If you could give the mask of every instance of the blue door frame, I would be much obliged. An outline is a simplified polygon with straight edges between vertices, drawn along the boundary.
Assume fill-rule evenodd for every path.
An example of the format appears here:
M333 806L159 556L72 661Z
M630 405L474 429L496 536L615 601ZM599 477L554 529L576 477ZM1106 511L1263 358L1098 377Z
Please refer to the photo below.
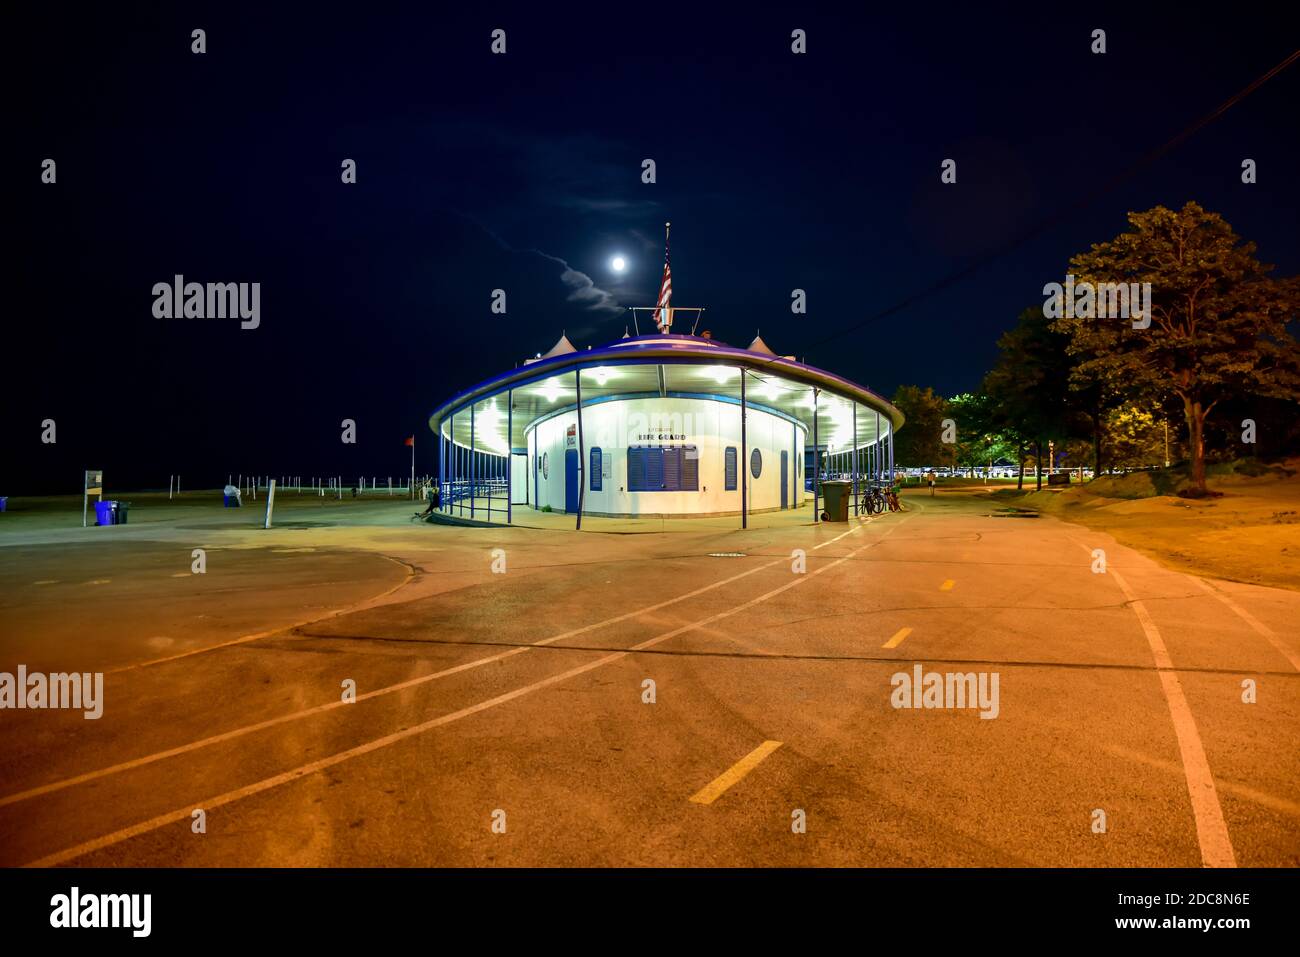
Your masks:
M780 508L784 510L789 508L789 456L788 451L782 450L780 454L780 481L781 485L780 502Z

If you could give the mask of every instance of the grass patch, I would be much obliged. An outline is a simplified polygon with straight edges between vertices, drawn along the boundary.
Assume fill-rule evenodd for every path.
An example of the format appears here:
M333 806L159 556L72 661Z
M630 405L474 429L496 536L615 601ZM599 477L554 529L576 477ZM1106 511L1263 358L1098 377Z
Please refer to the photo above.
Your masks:
M1133 500L1161 496L1175 496L1187 498L1205 497L1192 488L1189 463L1181 463L1166 469L1136 472L1120 476L1104 476L1082 485L1088 494L1109 498ZM1225 462L1207 463L1206 470L1207 479L1242 478L1258 478L1285 479L1295 474L1295 470L1280 464L1268 464L1253 458L1244 458ZM1208 497L1216 497L1216 493L1210 493Z

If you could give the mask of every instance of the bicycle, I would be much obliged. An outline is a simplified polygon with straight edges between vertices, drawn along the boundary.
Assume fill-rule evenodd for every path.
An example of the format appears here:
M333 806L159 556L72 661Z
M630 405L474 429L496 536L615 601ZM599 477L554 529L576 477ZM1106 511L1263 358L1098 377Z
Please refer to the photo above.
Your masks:
M886 504L885 497L879 487L872 485L863 490L859 500L858 509L858 514L879 514L884 511Z

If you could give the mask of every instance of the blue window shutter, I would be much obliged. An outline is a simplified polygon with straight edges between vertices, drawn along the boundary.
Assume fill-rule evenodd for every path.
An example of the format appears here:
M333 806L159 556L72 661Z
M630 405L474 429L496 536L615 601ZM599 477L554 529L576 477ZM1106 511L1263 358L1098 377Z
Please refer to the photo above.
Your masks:
M685 446L680 450L682 455L680 488L685 491L699 491L699 454L696 446Z
M678 447L630 447L627 454L628 470L628 492L652 491L699 491L699 452L696 446ZM597 467L593 458L593 474Z
M724 490L729 491L733 491L737 489L737 449L734 447L726 447L724 454Z
M600 491L603 489L602 470L602 450L598 447L592 447L590 454L590 469L591 473L590 486L590 491Z
M646 458L645 483L647 490L656 491L664 489L664 465L662 448L645 448Z
M627 454L628 470L628 491L647 491L647 458L646 453L651 450L641 447L630 447Z
M681 449L676 447L662 449L664 491L677 491L681 489L682 470Z

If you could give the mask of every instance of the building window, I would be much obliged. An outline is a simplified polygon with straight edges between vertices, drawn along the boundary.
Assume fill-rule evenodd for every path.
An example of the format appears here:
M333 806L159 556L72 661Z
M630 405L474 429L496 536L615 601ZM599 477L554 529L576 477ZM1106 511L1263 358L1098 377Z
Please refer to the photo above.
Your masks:
M681 464L680 473L681 477L680 490L685 491L699 491L699 458L698 449L693 446L685 446L677 449Z
M591 472L590 485L590 491L601 491L603 487L602 482L602 450L598 447L592 447L590 454L590 468Z
M698 448L693 446L655 447L633 447L628 448L628 492L667 491L699 491Z
M762 457L759 449L755 448L752 452L751 457L751 471L754 478L757 479L760 477L762 469Z
M627 454L627 463L628 475L627 486L629 492L659 490L662 485L662 471L661 450L644 447L629 447ZM658 474L652 476L652 470L657 470Z
M737 449L734 447L727 447L724 452L724 491L732 491L737 489L737 480L738 476L737 467Z

